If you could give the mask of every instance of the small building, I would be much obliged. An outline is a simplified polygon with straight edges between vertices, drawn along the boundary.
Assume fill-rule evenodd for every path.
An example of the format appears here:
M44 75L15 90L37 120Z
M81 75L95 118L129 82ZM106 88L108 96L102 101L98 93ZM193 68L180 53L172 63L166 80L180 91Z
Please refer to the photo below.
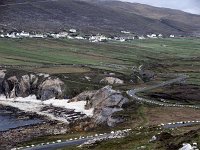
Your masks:
M78 31L75 29L70 29L69 32L72 33L76 33Z
M161 38L164 36L162 34L158 34L158 37Z
M19 36L22 37L30 37L30 34L28 32L22 31L23 32L19 33Z
M128 34L130 34L130 31L121 31L121 33Z
M140 41L141 40L145 39L145 37L143 36L139 36Z
M75 39L82 40L83 40L85 39L81 36L76 36Z
M146 36L149 38L157 38L157 35L155 34L151 34Z

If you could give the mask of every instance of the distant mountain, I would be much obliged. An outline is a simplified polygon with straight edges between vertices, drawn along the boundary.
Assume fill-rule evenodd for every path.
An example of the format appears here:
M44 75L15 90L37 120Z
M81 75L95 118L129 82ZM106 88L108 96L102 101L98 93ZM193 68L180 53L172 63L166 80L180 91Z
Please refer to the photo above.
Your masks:
M196 15L189 14L181 11L174 10L154 7L146 5L116 1L92 0L29 0L28 2L25 0L0 0L0 28L12 30L40 31L59 31L65 29L71 28L75 28L85 32L89 32L116 33L120 33L121 30L128 30L140 34L153 33L157 33L183 35L198 33L200 28L200 16Z
M166 8L155 7L143 4L126 2L117 1L109 0L97 0L94 2L103 7L105 7L118 11L120 11L132 14L135 14L150 18L159 20L162 22L172 26L176 26L181 29L181 26L191 27L194 29L199 30L200 26L200 15L197 15L184 12L183 11ZM87 0L91 2L93 1L89 0ZM183 30L184 32L184 27Z

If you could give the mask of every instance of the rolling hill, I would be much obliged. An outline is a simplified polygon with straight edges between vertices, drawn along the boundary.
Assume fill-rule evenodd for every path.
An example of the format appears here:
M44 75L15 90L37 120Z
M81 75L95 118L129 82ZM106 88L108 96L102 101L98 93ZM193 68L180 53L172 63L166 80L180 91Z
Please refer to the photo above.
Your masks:
M146 5L131 3L121 2L117 1L85 0L33 0L28 1L22 0L2 0L0 3L0 28L9 30L19 30L32 31L45 32L50 31L54 32L59 31L64 29L75 28L85 32L91 32L98 33L96 32L107 33L120 33L121 30L128 30L134 32L138 34L155 33L162 33L167 35L172 34L181 35L185 35L198 34L200 27L200 16L196 15L189 14L181 11L159 8L154 7Z

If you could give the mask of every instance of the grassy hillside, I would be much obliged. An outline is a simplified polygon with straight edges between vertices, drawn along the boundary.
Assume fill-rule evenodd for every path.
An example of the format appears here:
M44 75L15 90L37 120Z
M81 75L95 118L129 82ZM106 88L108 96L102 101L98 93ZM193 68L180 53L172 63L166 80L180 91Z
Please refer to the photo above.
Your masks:
M68 96L73 97L82 91L97 89L105 85L98 82L111 72L105 70L111 70L121 79L125 81L124 87L117 88L133 88L133 84L129 82L128 76L133 66L145 65L145 67L158 73L187 73L190 77L187 82L197 85L186 85L182 86L178 85L167 86L162 89L157 89L151 93L146 93L146 96L151 97L160 94L162 98L167 95L170 102L180 102L184 104L199 104L199 96L198 92L200 83L200 39L158 39L136 40L129 42L125 42L91 43L87 41L83 41L62 39L0 39L0 65L7 68L11 67L13 72L16 74L20 71L29 71L50 73L59 77L66 83ZM199 110L184 108L159 107L141 104L130 103L125 110L116 115L120 115L126 117L126 122L120 124L115 128L100 128L96 130L100 133L111 130L129 128L134 129L130 135L125 138L110 140L100 143L91 149L101 150L102 149L127 149L138 149L145 146L148 149L159 149L161 150L170 149L168 143L175 147L180 147L183 142L199 142L199 130L199 126L195 126L184 128L180 128L172 130L167 130L152 128L135 129L136 126L148 126L171 122L195 119L199 119ZM93 132L83 133L78 133L37 138L27 143L23 143L23 145L37 144L41 142L54 141L60 139L65 140L74 137L93 134ZM168 139L164 137L160 141L149 143L153 135L158 135L161 131L173 134ZM77 147L72 147L65 150L73 150L78 149ZM156 80L144 84L155 84ZM90 82L85 77L92 77ZM185 98L188 101L181 101Z
M51 39L0 39L0 64L2 65L35 66L59 64L66 65L73 64L77 64L81 65L84 64L89 65L94 68L99 68L117 71L122 73L126 73L133 66L138 66L144 64L152 70L157 72L176 73L185 73L190 75L189 83L200 84L200 56L200 39L161 39L137 40L127 43L112 42L108 43L90 43L86 41L81 41L61 39L57 40ZM85 70L79 71L74 72L81 72Z
M163 20L165 19L179 22L180 23L187 25L192 25L191 23L193 22L193 26L199 27L200 19L199 20L200 16L198 15L190 14L179 10L175 10L167 8L154 7L152 6L143 4L126 2L116 1L100 1L99 4L103 5L112 9L125 12L128 13L136 14L150 18L155 19Z
M175 18L179 18L177 11L170 11L173 12L169 14L165 9L160 9L158 13L157 10L158 9L148 6L152 9L146 13L146 11L142 10L145 14L149 14L154 16L154 9L157 13L156 14L160 14L159 12L166 14L171 16L172 13L175 19L166 18L167 20L162 21L158 18L153 18L143 14L144 13L135 13L139 11L136 10L134 13L130 8L126 9L127 5L126 3L122 3L118 4L123 8L117 6L115 7L116 2L110 2L110 4L100 5L96 3L89 3L84 1L78 0L58 0L54 1L42 0L32 0L28 2L24 0L12 0L6 1L4 0L0 2L0 28L8 29L8 31L15 30L36 31L41 32L52 31L50 32L65 30L63 29L75 28L85 32L104 33L120 33L121 30L129 30L136 33L140 34L155 33L162 33L166 35L173 34L180 35L184 35L191 34L196 28L195 24L198 24L199 20L199 16L195 15L189 15L190 22L184 23L187 21L180 22L184 17L188 18L188 13L181 13L181 19L177 19ZM138 7L140 10L140 6L135 6ZM112 8L106 6L112 6Z

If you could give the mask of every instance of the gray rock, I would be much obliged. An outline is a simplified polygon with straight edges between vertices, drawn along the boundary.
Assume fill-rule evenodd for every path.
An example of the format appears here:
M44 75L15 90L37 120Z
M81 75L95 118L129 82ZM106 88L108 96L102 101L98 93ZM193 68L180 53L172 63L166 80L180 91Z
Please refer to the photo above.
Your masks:
M99 90L94 94L92 98L89 102L87 106L87 108L94 108L100 105L105 105L103 106L109 107L116 106L121 107L124 102L128 101L128 99L122 96L121 92L119 91L113 90L111 86L107 86Z
M16 76L12 76L7 79L7 84L5 81L5 86L8 86L5 91L6 95L6 97L13 98L17 97L16 96L16 86L18 83L19 82Z
M154 79L155 73L153 71L149 70L140 70L139 73L140 77L144 80L142 81L148 81L152 79L153 77Z
M107 121L108 126L112 127L117 125L116 124L123 122L124 120L120 118L114 118L111 116L109 116L107 120Z
M0 72L0 81L1 86L0 91L1 92L5 94L7 98L24 97L26 97L30 95L31 94L36 94L37 98L44 100L46 100L52 98L62 98L64 94L64 84L60 79L56 78L57 79L52 79L44 77L40 77L40 82L38 76L33 74L28 75L22 75L22 76L17 78L16 76L7 77L6 79L2 77L6 77L5 76L4 74Z
M118 118L115 119L111 116L116 112L118 112L123 110L122 107L123 104L129 101L128 98L124 97L121 92L114 90L113 90L111 86L107 86L97 91L88 102L86 106L87 109L92 108L94 108L94 114L92 118L93 121L96 125L101 124L106 124L109 126L113 126L118 123L122 121L122 119Z
M104 83L112 85L116 84L120 85L118 84L124 84L124 81L118 78L110 77L106 77L100 81L100 83Z
M73 98L68 101L69 103L72 102L85 101L89 101L94 95L97 91L95 90L93 91L85 91L81 93L75 97Z
M4 93L3 92L3 83L5 76L5 70L0 70L0 94Z
M41 99L42 100L47 100L55 97L56 98L62 98L64 94L65 89L64 85L64 81L63 83L60 79L56 78L57 79L48 79L41 83L38 88L37 98Z
M94 120L95 124L101 124L105 123L109 126L113 126L117 124L115 123L117 123L119 119L113 119L111 120L113 112L114 113L120 111L124 110L120 108L102 107L104 108L98 108L94 109L93 122Z
M20 81L16 86L16 96L19 97L26 97L30 95L31 94L30 87L30 79L29 75L26 75L22 76Z
M34 95L36 92L37 87L38 83L38 79L39 80L37 76L32 74L30 74L30 89Z

